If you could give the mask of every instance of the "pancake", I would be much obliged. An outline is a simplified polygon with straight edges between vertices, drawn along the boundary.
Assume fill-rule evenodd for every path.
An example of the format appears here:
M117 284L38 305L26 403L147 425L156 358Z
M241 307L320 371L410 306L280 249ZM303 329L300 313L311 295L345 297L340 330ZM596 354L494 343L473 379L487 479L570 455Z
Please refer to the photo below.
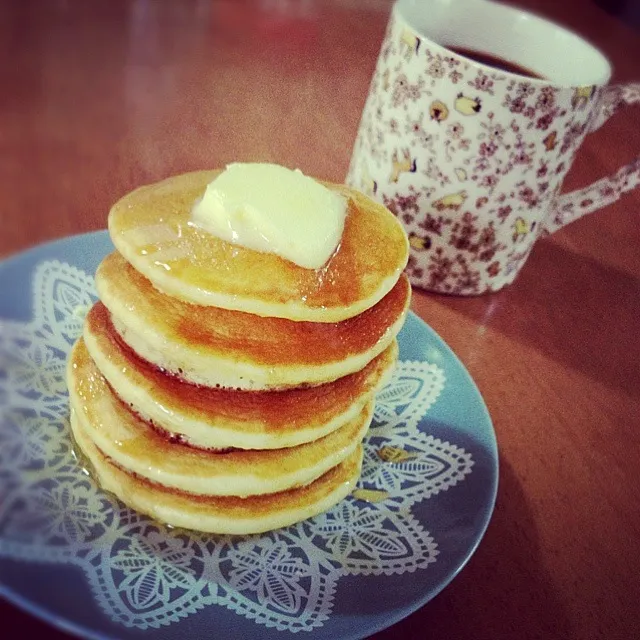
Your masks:
M361 445L344 461L310 484L302 487L268 495L243 498L226 496L220 497L198 496L164 488L159 485L126 472L111 462L92 442L82 427L76 413L72 411L70 421L77 445L89 461L92 472L102 488L113 493L129 506L166 524L204 532L227 534L253 534L287 526L314 516L327 510L344 498L354 489L360 473L363 452Z
M112 207L109 216L109 231L117 250L163 293L191 303L298 321L315 322L337 322L356 315L380 301L395 285L408 260L408 240L400 223L386 208L353 189L340 185L326 184L348 197L348 211L340 245L326 264L318 270L308 270L273 254L259 252L227 243L193 225L190 220L191 208L219 171L202 171L172 177L161 182L141 187L125 196Z
M275 449L294 446L322 437L356 418L364 406L391 377L397 360L398 348L396 340L362 370L327 384L311 388L254 392L198 387L166 374L140 358L122 342L112 325L105 307L99 303L94 305L85 318L84 339L74 350L74 359L83 370L90 370L92 360L120 399L144 419L170 432L191 445L207 448Z
M157 431L130 411L116 396L89 357L81 338L74 346L67 366L67 378L71 405L83 430L97 447L120 467L164 486L195 494L248 496L273 493L308 484L348 457L363 439L373 416L373 400L369 402L356 418L339 429L324 437L302 445L285 449L257 450L246 451L239 449L217 452L198 449L173 441L166 432Z
M96 286L101 300L111 313L113 324L125 343L144 359L195 384L242 389L263 390L322 384L358 371L389 346L403 325L410 301L411 289L406 275L402 274L390 292L374 306L355 317L336 323L296 322L279 318L269 318L241 312L189 304L160 293L118 254L114 253L104 259L96 272Z

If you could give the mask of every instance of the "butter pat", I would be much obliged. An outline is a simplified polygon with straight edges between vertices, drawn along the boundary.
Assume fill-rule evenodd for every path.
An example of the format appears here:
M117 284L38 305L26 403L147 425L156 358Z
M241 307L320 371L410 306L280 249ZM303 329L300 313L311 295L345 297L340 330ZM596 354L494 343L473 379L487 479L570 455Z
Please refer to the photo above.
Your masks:
M225 241L262 252L273 253L307 269L318 269L326 263L337 248L343 232L347 208L346 198L301 173L278 165L257 163L233 163L208 185L203 196L192 209L192 220L194 224Z

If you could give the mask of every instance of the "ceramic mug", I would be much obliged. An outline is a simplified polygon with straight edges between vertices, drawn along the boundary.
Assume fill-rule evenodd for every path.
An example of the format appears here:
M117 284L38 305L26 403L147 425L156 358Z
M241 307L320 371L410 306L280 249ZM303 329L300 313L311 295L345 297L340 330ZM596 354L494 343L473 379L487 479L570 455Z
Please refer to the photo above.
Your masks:
M537 238L611 203L640 183L640 159L580 191L559 195L561 185L586 134L601 126L621 105L640 101L640 85L608 86L612 68L605 57L585 40L555 24L522 11L486 0L398 0L394 6L364 109L346 183L380 200L403 222L410 238L411 252L407 272L414 286L449 294L472 295L499 290L514 280ZM452 51L444 46L486 53L522 68L516 73L484 64ZM540 77L527 77L527 69Z

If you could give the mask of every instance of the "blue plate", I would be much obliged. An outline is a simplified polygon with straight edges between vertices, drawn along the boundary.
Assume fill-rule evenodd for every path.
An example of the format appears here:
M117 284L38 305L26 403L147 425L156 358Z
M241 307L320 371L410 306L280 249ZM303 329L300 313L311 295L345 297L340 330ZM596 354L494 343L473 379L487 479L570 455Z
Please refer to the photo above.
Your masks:
M29 612L67 630L89 638L140 638L151 634L155 639L242 638L281 639L302 631L318 639L362 638L391 625L429 601L455 577L476 549L491 516L497 491L498 459L494 431L483 400L464 367L437 334L411 313L399 336L400 362L394 378L378 397L374 421L365 442L365 459L359 489L329 512L294 526L262 535L245 537L215 536L169 528L131 510L96 485L77 464L69 437L64 367L69 347L80 333L84 314L95 298L92 275L103 256L114 249L105 231L65 239L32 249L0 264L0 593Z

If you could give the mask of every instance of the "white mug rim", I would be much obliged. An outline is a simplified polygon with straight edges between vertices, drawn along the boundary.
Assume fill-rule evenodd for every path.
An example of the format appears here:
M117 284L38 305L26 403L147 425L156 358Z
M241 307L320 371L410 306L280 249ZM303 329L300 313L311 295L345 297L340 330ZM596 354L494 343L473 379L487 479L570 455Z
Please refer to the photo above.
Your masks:
M514 15L526 17L545 27L562 33L566 36L578 39L586 49L590 50L591 54L599 58L606 70L604 78L598 81L587 83L568 83L558 82L548 78L524 75L488 65L460 54L435 41L422 30L413 24L402 11L416 0L396 0L392 10L393 15L411 29L421 38L428 42L429 46L448 56L477 68L488 74L497 74L527 82L540 86L551 86L559 88L572 88L590 84L598 86L603 86L609 83L612 73L611 63L604 53L583 37L575 32L546 18L542 17L531 11L509 6L494 0L469 0L473 2L490 4Z

